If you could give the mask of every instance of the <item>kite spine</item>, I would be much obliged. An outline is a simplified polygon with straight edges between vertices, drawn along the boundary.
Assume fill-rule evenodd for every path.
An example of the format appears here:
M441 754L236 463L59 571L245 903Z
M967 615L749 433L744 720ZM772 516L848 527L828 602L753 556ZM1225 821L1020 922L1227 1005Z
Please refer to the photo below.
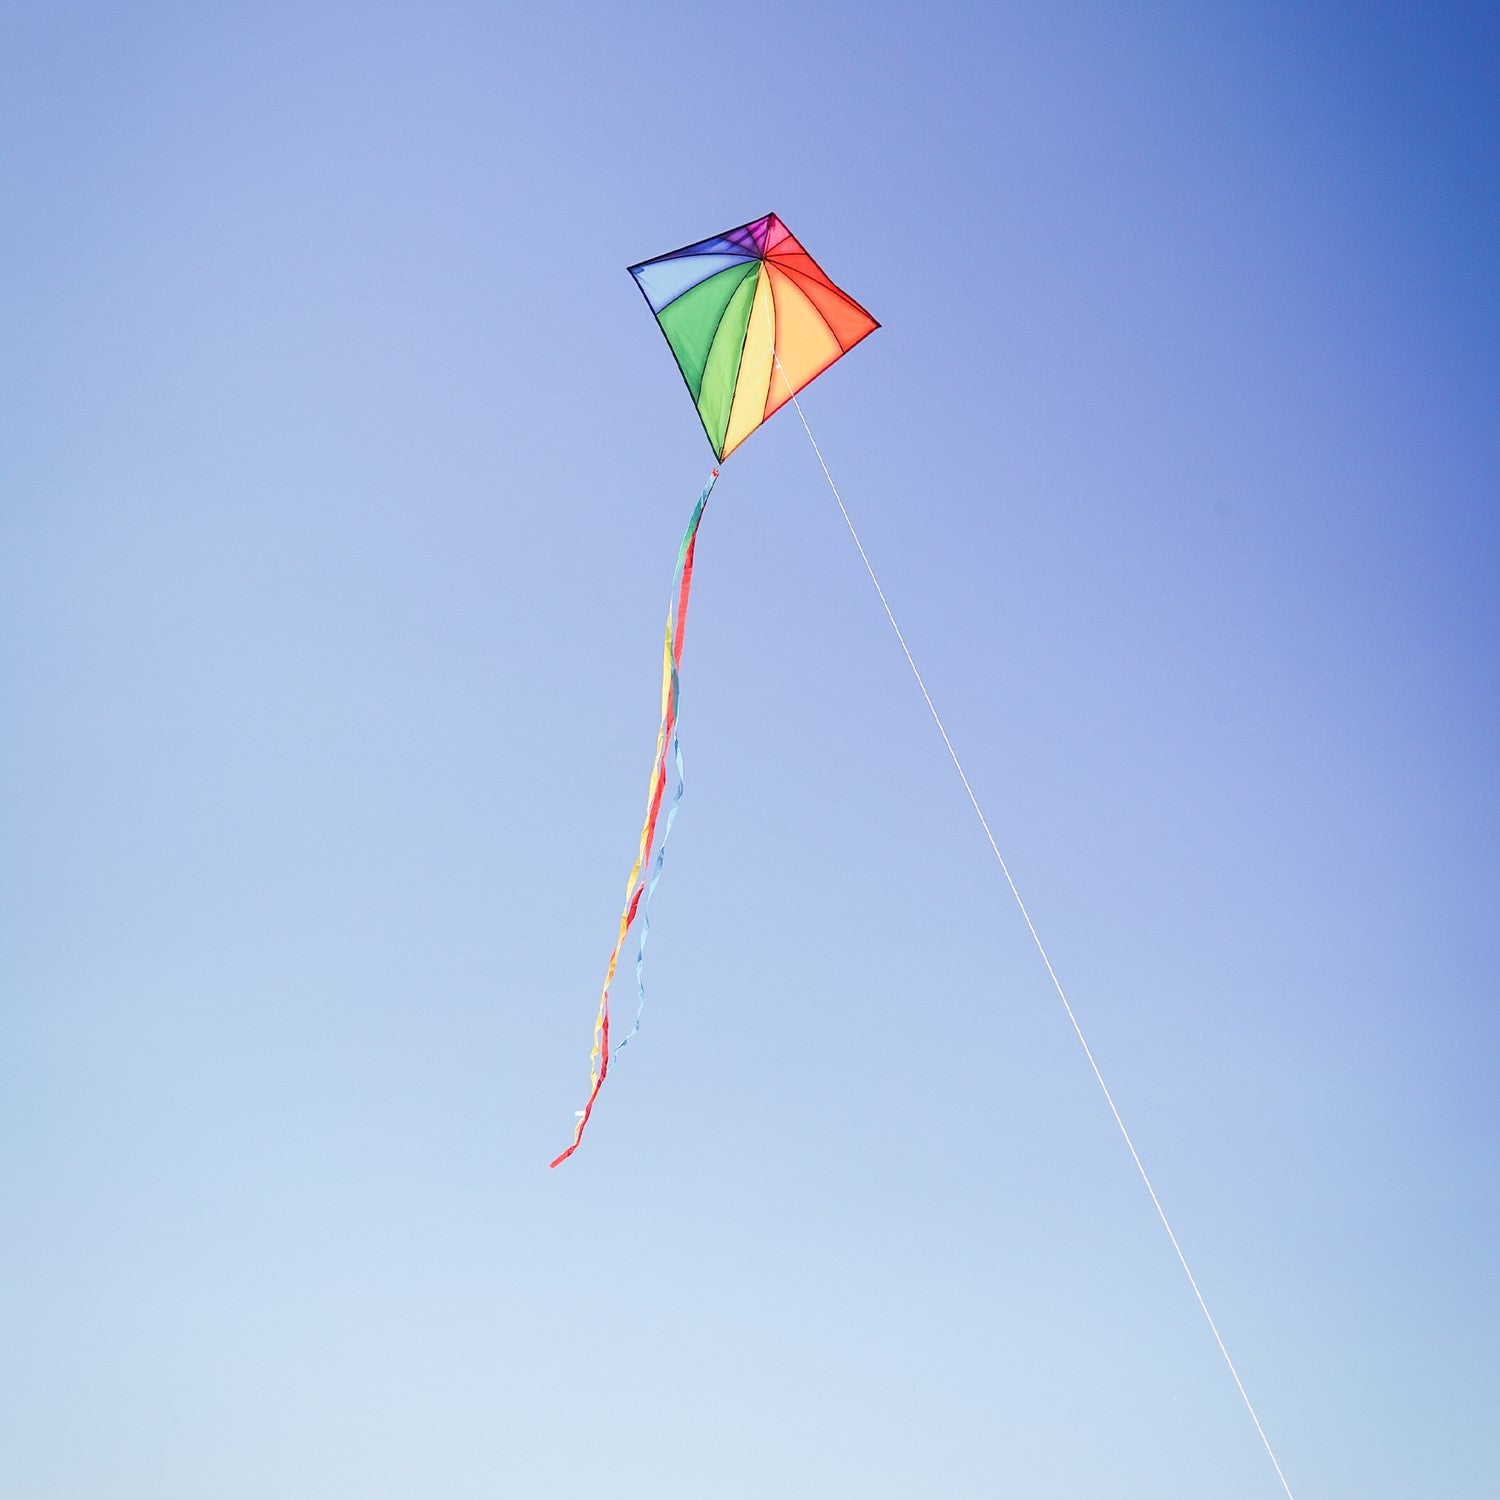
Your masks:
M645 938L648 928L643 912L660 875L667 837L681 799L683 787L677 725L680 666L693 570L697 532L705 506L719 474L715 467L699 497L680 546L671 592L664 636L661 717L646 810L636 860L627 881L627 894L614 947L609 957L596 1016L590 1063L590 1091L584 1108L578 1112L572 1142L549 1165L554 1168L577 1150L610 1065L610 992L622 947L638 913L642 916L642 933L637 958L638 1007L634 1031L638 1028L644 997L642 974ZM669 749L675 761L678 785L667 814L655 860L648 866L665 787Z

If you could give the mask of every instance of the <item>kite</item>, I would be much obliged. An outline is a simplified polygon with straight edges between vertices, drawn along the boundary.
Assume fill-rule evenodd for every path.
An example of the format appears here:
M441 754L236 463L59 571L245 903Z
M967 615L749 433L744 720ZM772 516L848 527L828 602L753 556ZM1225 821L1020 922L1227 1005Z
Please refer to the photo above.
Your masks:
M629 268L668 342L719 464L785 403L880 325L825 275L776 215L768 216ZM719 473L715 465L697 501L680 547L668 605L663 655L661 715L644 824L596 1014L587 1102L577 1114L572 1142L551 1164L554 1168L577 1150L610 1065L610 989L625 940L638 920L636 1020L623 1048L639 1028L644 999L643 968L649 901L660 877L666 844L683 792L678 716L681 659L699 524ZM1289 1500L1291 1489L1226 1347L1014 880L805 417L801 420L853 541L982 829L1210 1329ZM669 756L675 785L658 838L658 826L669 776Z
M832 282L777 216L772 214L629 268L668 342L719 464L783 405L880 325L869 313ZM669 600L663 651L660 725L637 856L629 877L615 945L609 958L595 1020L587 1101L577 1115L571 1144L550 1163L555 1168L578 1148L611 1063L610 993L622 949L632 928L639 924L636 958L637 1002L635 1024L616 1051L639 1030L644 998L643 968L650 900L661 874L666 845L684 790L677 722L680 668L699 524L720 472L716 464L696 503L679 549ZM666 800L669 776L675 788Z

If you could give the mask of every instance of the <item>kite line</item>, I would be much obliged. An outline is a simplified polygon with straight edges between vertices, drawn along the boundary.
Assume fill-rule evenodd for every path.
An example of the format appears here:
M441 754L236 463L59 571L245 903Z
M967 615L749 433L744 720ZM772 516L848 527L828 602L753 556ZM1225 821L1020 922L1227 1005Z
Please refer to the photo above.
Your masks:
M982 829L1122 1137L1199 1306L1288 1500L1296 1499L1195 1278L1141 1158L1120 1113L994 835L841 496L802 409L788 382L789 399L794 406L845 524ZM785 383L787 378L773 347L772 358Z

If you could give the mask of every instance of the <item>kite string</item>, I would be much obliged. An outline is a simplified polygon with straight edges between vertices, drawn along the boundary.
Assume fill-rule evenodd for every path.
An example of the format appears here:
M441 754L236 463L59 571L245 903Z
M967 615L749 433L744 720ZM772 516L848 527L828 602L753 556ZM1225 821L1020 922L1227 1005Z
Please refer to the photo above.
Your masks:
M800 405L787 380L790 397L863 564L984 833L1114 1119L1199 1306L1288 1499L1295 1499L1274 1451L1135 1146L1010 871L936 707ZM787 378L777 356L775 364L785 382Z

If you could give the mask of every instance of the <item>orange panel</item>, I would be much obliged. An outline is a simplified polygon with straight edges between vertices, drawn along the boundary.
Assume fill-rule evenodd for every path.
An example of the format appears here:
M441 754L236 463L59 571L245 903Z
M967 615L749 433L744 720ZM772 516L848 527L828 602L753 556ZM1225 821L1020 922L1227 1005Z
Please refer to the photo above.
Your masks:
M838 358L843 350L816 307L792 278L781 273L771 261L764 265L775 296L777 351L781 369L771 380L764 416L769 416Z

